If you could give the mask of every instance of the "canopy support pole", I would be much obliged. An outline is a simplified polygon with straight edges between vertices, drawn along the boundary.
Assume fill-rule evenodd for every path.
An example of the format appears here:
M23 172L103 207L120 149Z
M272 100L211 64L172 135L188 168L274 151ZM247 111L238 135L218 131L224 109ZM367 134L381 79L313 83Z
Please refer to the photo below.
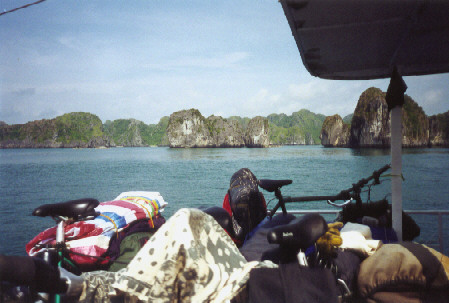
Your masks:
M392 191L392 226L396 233L399 241L402 241L402 182L401 178L402 174L402 106L397 106L390 111L391 130L391 161L392 171L391 173L392 177L391 181Z
M407 86L395 67L391 77L390 83L386 95L386 99L390 113L391 151L392 183L392 226L396 233L399 241L402 241L402 159L402 106L404 103L404 94L407 88Z

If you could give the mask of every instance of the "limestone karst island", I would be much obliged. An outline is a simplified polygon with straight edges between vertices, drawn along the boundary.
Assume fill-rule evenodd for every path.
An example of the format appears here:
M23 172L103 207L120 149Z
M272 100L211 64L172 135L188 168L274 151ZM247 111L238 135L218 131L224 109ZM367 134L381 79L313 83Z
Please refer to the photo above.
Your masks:
M252 118L233 117L225 118L213 115L206 118L196 109L183 110L172 113L169 117L162 117L157 124L147 124L134 119L120 119L103 123L97 115L81 112L64 114L53 119L44 119L21 124L9 125L0 121L0 148L82 148L168 146L172 148L232 148L249 147L262 148L283 145L322 145L326 147L374 147L379 148L388 147L390 143L390 127L389 114L384 92L377 88L369 88L361 94L353 114L342 118L338 114L326 117L303 109L290 115L282 114L272 114L266 117L259 116ZM428 117L419 105L411 97L406 96L403 108L403 138L402 142L404 147L449 147L449 111Z

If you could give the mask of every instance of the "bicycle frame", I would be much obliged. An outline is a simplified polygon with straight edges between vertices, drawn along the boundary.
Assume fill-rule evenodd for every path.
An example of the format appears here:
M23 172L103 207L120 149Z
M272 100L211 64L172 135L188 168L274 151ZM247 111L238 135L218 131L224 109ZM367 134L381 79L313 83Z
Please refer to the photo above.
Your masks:
M95 207L99 205L99 200L88 198L83 199L73 200L60 203L42 205L33 211L33 215L43 217L50 216L57 222L56 233L56 241L55 245L44 246L45 250L43 250L44 257L43 259L49 264L58 268L61 276L66 281L67 287L67 293L71 293L77 289L79 285L78 277L74 274L81 274L81 270L72 262L70 256L65 256L66 247L65 240L65 227L68 222L82 220L87 220L96 216ZM61 295L57 293L40 296L48 297L48 301L53 301L59 303L61 299ZM57 252L54 254L56 260L51 260L51 251Z
M73 284L68 281L75 279L76 275L71 274L68 270L64 269L63 264L69 264L71 271L79 272L78 268L70 259L64 256L64 249L66 248L65 239L65 233L64 228L68 219L69 218L63 217L56 218L52 218L57 221L56 236L56 244L51 247L47 247L45 251L43 252L45 261L50 264L55 263L54 266L57 266L61 274L61 278L65 278L65 280L71 284ZM43 293L39 293L40 296L44 298L49 302L61 303L61 295L57 293L51 294ZM50 253L53 249L56 253L55 255L58 259L54 262L46 258L46 253ZM70 288L70 285L67 286Z

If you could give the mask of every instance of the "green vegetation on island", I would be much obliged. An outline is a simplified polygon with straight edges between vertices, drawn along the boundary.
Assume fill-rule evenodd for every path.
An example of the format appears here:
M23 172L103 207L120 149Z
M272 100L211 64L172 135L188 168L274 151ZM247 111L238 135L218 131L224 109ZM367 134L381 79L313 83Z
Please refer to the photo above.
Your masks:
M67 144L71 142L76 141L87 143L94 137L102 137L105 135L103 131L103 126L101 121L98 116L88 113L79 112L77 113L71 113L56 117L54 120L56 127L57 132L52 134L56 136L56 141ZM52 135L50 132L46 131L46 135L48 136ZM46 139L52 139L47 137Z
M31 147L94 147L99 144L104 145L108 144L107 139L104 132L102 123L98 116L89 113L77 112L75 113L70 113L59 116L53 119L46 119L29 122L25 124L18 124L12 125L2 124L0 127L0 147L4 148L13 147L24 148Z
M304 109L293 113L289 116L284 114L272 114L267 117L270 125L270 143L280 145L289 144L320 144L320 134L323 121L327 117L321 114L316 114Z
M140 121L133 119L118 119L113 121L107 120L104 125L104 131L113 141L118 146L147 146L164 145L166 139L164 139L169 117L162 117L158 124L150 124L148 125Z
M343 118L343 122L348 125L351 125L352 119L354 115L353 113L352 113L348 115Z

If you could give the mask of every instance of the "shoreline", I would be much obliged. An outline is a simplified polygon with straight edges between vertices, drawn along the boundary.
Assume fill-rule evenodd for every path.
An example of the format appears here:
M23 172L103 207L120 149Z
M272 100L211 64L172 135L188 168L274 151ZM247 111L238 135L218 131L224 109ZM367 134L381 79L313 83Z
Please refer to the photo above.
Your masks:
M220 148L227 149L235 149L248 148L252 149L279 148L285 146L320 146L326 149L330 149L339 148L359 150L364 149L390 149L390 146L379 145L379 146L372 145L368 146L359 146L355 147L343 146L325 146L321 144L271 144L267 147L249 147L245 146L237 147L212 147L208 146L202 147L171 147L167 145L159 145L137 146L106 146L84 147L74 147L70 146L64 147L40 146L28 146L24 147L16 146L0 146L0 150L17 149L102 149L125 148L156 148L163 147L173 149L216 149ZM449 148L449 145L438 145L430 146L426 145L418 146L411 146L403 145L402 148L405 149L428 149Z

